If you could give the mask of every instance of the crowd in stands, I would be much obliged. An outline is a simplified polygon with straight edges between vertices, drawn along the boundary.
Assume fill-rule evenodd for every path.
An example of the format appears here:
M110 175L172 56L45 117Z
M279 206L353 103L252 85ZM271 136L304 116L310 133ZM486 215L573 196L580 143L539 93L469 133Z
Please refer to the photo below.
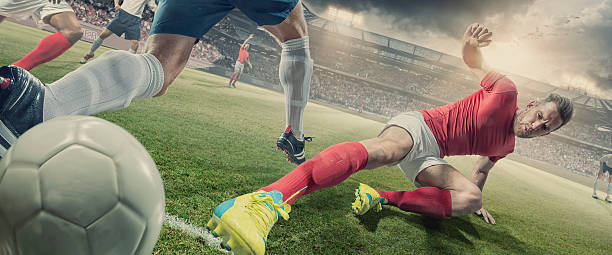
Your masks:
M83 22L102 27L107 25L110 20L114 17L114 9L106 6L99 2L91 0L78 0L70 2L73 9L78 20Z
M433 105L419 101L404 93L378 88L373 84L363 80L350 77L338 73L317 68L314 73L311 84L310 98L315 99L361 111L369 112L388 117L391 117L401 112L429 108L433 107Z
M429 108L439 106L419 99L418 94L437 98L447 102L455 101L476 91L479 87L475 80L472 87L449 78L408 64L396 63L386 58L373 56L371 52L362 52L352 49L325 46L325 42L317 42L315 38L311 38L311 54L316 66L312 76L310 98L355 110L391 117L402 112ZM210 62L231 72L238 54L240 45L249 33L255 33L257 40L253 40L250 52L253 70L246 70L246 75L273 85L266 87L279 89L278 67L280 56L278 46L272 37L253 27L244 27L244 21L233 18L231 14L213 27L194 47L190 57ZM581 174L594 175L598 170L599 164L597 160L607 151L587 145L580 146L549 137L532 139L517 139L515 154L559 166ZM113 1L76 0L71 3L79 20L98 26L105 26L113 16ZM557 133L608 148L612 147L612 134L595 131L594 124L571 122ZM542 96L534 91L519 92L519 108L526 102ZM142 41L146 40L151 27L151 16L149 11L143 18L142 33Z

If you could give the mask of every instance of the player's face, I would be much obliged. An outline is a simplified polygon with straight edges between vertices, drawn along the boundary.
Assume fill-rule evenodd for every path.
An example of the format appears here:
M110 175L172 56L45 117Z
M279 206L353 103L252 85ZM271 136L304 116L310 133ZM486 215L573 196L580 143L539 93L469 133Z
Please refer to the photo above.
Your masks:
M524 110L517 113L514 122L514 132L517 137L526 138L531 138L546 135L555 130L562 124L562 121L555 102L549 102L537 104L534 102L530 102Z

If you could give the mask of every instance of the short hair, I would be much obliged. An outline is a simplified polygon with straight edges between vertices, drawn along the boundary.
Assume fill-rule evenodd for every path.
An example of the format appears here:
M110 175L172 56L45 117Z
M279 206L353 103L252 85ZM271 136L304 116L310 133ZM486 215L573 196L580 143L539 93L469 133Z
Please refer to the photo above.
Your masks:
M560 95L555 93L549 93L546 98L537 100L539 101L536 102L541 103L554 102L557 106L558 111L562 121L562 124L556 129L551 131L555 131L565 125L570 121L573 116L573 104L569 98Z

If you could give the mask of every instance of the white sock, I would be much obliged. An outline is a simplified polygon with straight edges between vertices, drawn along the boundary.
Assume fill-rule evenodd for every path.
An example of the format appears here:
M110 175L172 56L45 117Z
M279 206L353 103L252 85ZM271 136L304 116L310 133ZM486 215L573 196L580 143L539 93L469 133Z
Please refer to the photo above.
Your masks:
M129 50L130 53L135 54L136 54L136 50L135 50L131 48Z
M607 189L607 196L609 197L611 195L612 191L612 182L609 182Z
M94 53L102 44L104 40L102 38L98 37L92 44L89 54L94 54Z
M598 185L598 180L599 180L596 176L594 183L593 190L593 194L596 194Z
M150 98L157 94L161 89L164 81L162 64L151 54L131 54L125 51L113 50L105 53L91 63L84 65L55 82L46 86L43 107L43 121L59 116L72 115L88 115L110 110L126 108L134 98Z
M310 57L309 44L309 39L307 36L301 38L289 40L281 44L282 48L281 58L279 66L279 76L281 84L284 89L286 100L286 125L291 126L295 136L300 139L303 135L303 128L302 124L304 111L309 97L310 82L313 70L313 62Z

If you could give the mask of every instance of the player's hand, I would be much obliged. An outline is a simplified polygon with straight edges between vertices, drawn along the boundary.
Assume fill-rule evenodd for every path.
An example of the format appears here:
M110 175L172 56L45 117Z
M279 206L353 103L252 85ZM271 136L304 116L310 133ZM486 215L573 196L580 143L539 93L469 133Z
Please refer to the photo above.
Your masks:
M151 9L151 10L154 14L156 12L158 7L156 6L152 8Z
M250 39L254 37L254 34L250 34L248 38Z
M486 209L482 208L475 212L476 215L483 217L486 223L489 223L495 225L496 223L493 217Z
M61 3L62 0L48 0L48 2L55 4L57 4Z
M117 11L121 9L121 6L119 5L115 5L114 9Z
M467 28L463 38L464 42L465 43L473 47L485 47L489 45L492 40L492 34L487 27L481 24L475 23Z

